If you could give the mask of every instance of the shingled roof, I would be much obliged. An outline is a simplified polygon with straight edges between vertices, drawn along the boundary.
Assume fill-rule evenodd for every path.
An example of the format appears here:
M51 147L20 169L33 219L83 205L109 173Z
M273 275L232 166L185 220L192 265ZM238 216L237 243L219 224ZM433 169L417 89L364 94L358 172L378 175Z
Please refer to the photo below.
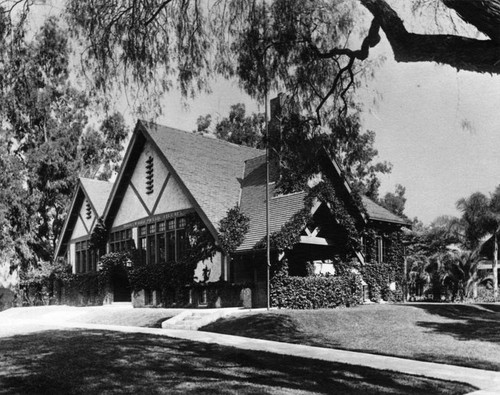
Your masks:
M225 141L143 121L139 121L151 139L163 154L170 165L177 174L180 180L186 187L212 224L216 226L222 218L226 216L227 211L238 203L240 194L240 183L243 177L245 161L263 155L263 150L233 144Z

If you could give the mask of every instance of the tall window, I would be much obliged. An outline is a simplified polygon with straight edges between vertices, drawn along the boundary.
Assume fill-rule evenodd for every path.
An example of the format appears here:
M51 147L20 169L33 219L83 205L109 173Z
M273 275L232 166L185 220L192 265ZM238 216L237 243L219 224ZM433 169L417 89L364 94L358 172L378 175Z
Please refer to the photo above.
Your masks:
M389 262L389 255L391 248L391 240L387 238L383 238L382 240L381 238L382 248L382 262L386 263Z
M147 245L147 241L146 237L147 233L147 229L146 226L140 226L138 230L138 244L140 255L140 259L144 262L146 261Z
M175 219L171 219L150 224L146 226L139 227L139 236L138 243L142 258L147 260L148 263L157 263L178 260L186 250L186 245L187 241L185 232L186 222L185 216Z
M97 270L97 251L89 249L89 244L87 240L79 242L75 242L75 272L80 274L82 273L93 272Z

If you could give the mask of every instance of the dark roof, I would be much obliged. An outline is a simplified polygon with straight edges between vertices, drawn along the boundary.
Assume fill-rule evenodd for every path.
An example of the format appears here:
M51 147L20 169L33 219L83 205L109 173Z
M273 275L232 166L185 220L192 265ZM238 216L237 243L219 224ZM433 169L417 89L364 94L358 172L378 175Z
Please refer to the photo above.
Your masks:
M408 221L394 214L388 210L374 202L369 198L365 196L362 196L362 202L367 212L369 219L373 220L382 221L401 224L403 225L407 225Z
M112 182L91 179L85 178L80 178L81 185L99 217L103 215L105 207L107 202L113 186Z
M240 183L243 178L245 161L262 155L264 151L248 147L241 146L224 141L144 121L140 121L153 141L158 147L174 170L212 224L216 226L220 220L226 216L227 211L238 203L240 195Z
M246 161L245 176L242 186L240 205L242 211L250 218L249 229L244 241L237 251L244 251L254 248L255 244L264 238L266 231L266 215L265 211L266 195L265 185L266 181L266 175L265 156ZM297 213L304 207L304 199L307 193L303 191L290 194L273 196L275 183L271 182L269 190L270 196L270 233L277 231ZM367 197L363 195L362 202L365 207L368 219L374 221L381 221L398 224L408 224L405 220L393 214L384 208L380 206ZM276 178L273 175L271 179Z

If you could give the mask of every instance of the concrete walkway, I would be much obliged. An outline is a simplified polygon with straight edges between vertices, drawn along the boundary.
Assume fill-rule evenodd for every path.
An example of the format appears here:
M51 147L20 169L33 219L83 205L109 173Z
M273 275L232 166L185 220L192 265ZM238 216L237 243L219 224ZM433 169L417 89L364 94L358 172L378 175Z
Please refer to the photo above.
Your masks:
M215 344L243 349L281 354L368 367L381 370L387 370L437 379L467 383L480 389L470 394L485 395L500 394L500 372L489 371L464 367L411 360L407 359L334 349L293 344L206 332L174 329L147 328L127 326L74 323L61 321L55 322L40 321L34 326L33 320L16 320L8 325L15 331L12 325L28 331L61 328L77 328L99 330L107 330L128 333L140 333L164 336L192 341ZM5 326L6 323L0 323L0 327Z

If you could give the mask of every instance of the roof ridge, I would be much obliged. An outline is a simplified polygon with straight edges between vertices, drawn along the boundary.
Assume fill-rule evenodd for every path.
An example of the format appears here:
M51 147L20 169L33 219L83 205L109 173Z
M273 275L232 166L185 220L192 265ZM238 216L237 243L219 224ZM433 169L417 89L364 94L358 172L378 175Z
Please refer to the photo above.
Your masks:
M219 139L216 137L209 137L205 135L201 134L196 134L196 133L172 127L171 126L150 121L141 120L138 121L148 124L152 124L160 127L164 127L170 129L175 132L184 133L193 136L197 138L202 138L207 139L211 141L215 141L219 144L223 144L239 149L250 151L254 151L257 153L265 154L265 150L229 142L225 140Z

